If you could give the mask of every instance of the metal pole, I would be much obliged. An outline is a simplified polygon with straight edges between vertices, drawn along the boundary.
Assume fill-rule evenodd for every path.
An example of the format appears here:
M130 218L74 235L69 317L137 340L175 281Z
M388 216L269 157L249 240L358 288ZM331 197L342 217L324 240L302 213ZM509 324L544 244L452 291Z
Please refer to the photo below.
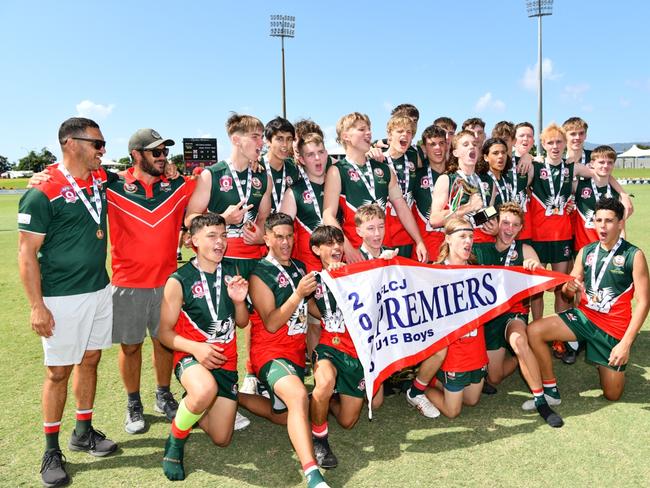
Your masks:
M285 75L285 59L284 40L284 36L281 37L282 65L282 108L283 118L287 119L286 118L286 98Z
M540 14L538 17L538 120L537 143L537 154L538 156L542 155L541 133L543 129L542 102L542 27L542 17Z

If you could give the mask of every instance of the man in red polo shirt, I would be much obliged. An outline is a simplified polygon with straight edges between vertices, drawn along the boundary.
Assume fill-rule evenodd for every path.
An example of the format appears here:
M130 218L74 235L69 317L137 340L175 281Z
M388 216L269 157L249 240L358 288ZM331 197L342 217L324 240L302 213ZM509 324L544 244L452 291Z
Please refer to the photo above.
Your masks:
M140 383L143 341L148 330L153 342L153 355L157 385L155 410L166 415L168 420L172 421L178 405L169 389L172 367L172 353L157 340L162 291L168 276L177 270L176 256L178 233L189 198L195 188L195 181L182 178L168 179L163 175L170 145L174 145L174 140L162 138L154 129L146 128L134 132L127 145L134 165L108 186L107 195L111 245L114 316L113 325L113 343L120 343L119 366L128 397L125 430L132 434L145 431L145 423L140 395Z

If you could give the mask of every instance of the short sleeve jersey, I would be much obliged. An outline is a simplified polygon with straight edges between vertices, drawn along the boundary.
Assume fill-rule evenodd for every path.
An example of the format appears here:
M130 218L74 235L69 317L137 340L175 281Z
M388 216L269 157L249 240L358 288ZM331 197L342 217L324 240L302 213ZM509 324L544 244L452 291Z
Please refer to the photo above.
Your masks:
M608 252L600 248L600 243L596 242L589 244L583 248L582 260L584 273L584 289L578 307L591 322L611 336L621 340L629 325L632 312L632 299L634 294L633 271L633 260L638 248L623 239L621 245L611 259L597 290L591 280L592 267L596 265L595 274L597 280L600 273ZM596 262L596 252L598 248L598 262Z
M308 187L303 177L299 175L299 178L293 185L290 190L293 194L296 205L296 216L294 220L294 230L295 236L294 241L293 256L303 262L307 266L307 271L320 270L322 266L319 258L312 253L309 243L311 235L316 227L322 223L322 215L317 208L322 210L324 198L324 185L313 182L310 182L313 192Z
M338 307L334 296L328 288L323 282L320 276L317 276L318 284L314 294L314 299L322 318L321 323L322 328L319 343L331 347L347 354L355 358L358 357L354 344L346 328L343 313ZM326 292L329 302L329 308L325 299Z
M357 235L354 221L354 217L357 209L364 204L377 203L385 212L388 199L388 191L390 180L390 168L386 164L371 160L369 165L359 166L344 158L335 165L340 173L341 189L339 200L339 207L342 212L343 224L342 229L346 237L354 247L359 247L362 239ZM369 189L371 177L374 184L374 198ZM370 165L371 173L367 172ZM364 183L364 178L368 185Z
M299 318L299 308L291 316L288 322L274 333L268 332L258 314L254 314L251 318L252 325L251 336L251 350L250 355L253 368L256 372L265 364L273 359L285 358L304 368L305 362L305 344L307 328L307 321L301 322ZM261 259L252 272L252 274L261 280L271 291L274 297L274 304L276 309L289 299L294 289L288 279L297 287L305 272L304 264L296 260L291 260L289 266L282 266L283 271L279 270L274 264L267 259Z
M44 297L65 296L94 292L106 287L110 280L106 268L107 242L106 233L106 195L107 173L102 169L92 172L88 180L74 179L92 206L96 208L93 202L93 179L96 183L102 204L99 224L94 221L84 203L58 168L58 165L50 167L50 180L28 190L20 199L18 212L18 229L22 232L44 235L44 240L38 254L40 268L42 293Z
M567 202L572 193L573 173L573 164L550 165L550 175L543 162L533 162L534 174L531 188L532 194L529 213L532 219L532 237L534 241L556 241L571 240L572 234L571 216L564 209ZM557 204L554 203L550 188L549 180L552 180L554 192L557 197ZM561 170L564 174L561 179ZM560 188L560 179L563 183Z
M250 193L247 204L254 205L247 213L241 224L227 225L228 241L228 247L226 253L227 257L257 259L261 257L261 247L256 245L248 245L243 242L243 225L249 221L254 222L257 217L259 207L268 185L268 178L265 172L252 172ZM208 205L208 211L221 214L231 205L240 204L240 198L234 178L239 180L243 194L248 194L248 168L241 171L235 171L236 175L232 174L226 162L221 161L205 169L211 173L212 183L210 198Z
M619 198L619 193L607 185L600 187L596 187L596 194L593 190L591 177L578 180L575 195L576 211L571 214L574 220L574 247L576 251L590 243L597 241L598 237L593 220L596 203L601 198L607 196L615 198ZM609 189L611 195L607 195Z
M237 371L237 359L235 307L227 292L227 283L237 274L233 265L227 262L221 262L222 271L221 282L216 284L216 273L204 273L210 292L213 308L216 304L216 289L220 286L220 296L217 314L217 323L213 322L207 302L208 298L203 289L200 273L193 259L173 273L170 277L180 283L183 293L183 305L175 329L176 333L185 338L193 341L215 343L224 349L223 354L228 358L221 368L231 371ZM178 351L174 351L174 364L189 354Z
M111 248L112 283L116 286L134 288L156 288L164 285L169 275L177 269L176 255L177 251L178 234L187 204L196 185L196 181L180 177L170 180L162 177L150 185L135 178L132 167L122 176L108 185L107 193Z

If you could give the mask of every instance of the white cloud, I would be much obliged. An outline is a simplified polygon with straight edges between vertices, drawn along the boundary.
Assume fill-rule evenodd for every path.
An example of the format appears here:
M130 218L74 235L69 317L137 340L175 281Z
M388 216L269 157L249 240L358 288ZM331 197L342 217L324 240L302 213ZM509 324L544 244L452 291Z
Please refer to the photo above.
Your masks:
M506 105L502 100L494 98L491 92L488 92L481 96L478 100L475 105L475 112L483 112L489 110L497 112L501 112L505 111Z
M108 105L97 104L90 100L84 100L76 105L77 114L82 117L93 118L98 118L102 119L106 117L111 114L116 105L112 104Z
M590 85L586 83L581 83L574 85L568 85L564 87L563 96L568 99L581 102L583 99L583 95L590 89Z
M537 89L538 71L538 62L533 66L527 67L521 81L522 86L526 89L533 91ZM553 63L550 58L544 58L542 62L542 80L556 80L562 77L562 74L558 73L554 70Z

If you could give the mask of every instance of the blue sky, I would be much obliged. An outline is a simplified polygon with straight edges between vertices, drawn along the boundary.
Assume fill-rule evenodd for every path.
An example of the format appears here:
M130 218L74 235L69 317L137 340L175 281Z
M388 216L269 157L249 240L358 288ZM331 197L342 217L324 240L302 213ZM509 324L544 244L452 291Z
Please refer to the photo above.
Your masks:
M391 2L379 1L276 2L174 1L1 1L0 62L0 153L14 162L31 150L46 146L60 155L55 135L61 122L69 116L85 115L98 121L107 140L107 156L116 159L127 155L127 138L140 127L152 127L178 142L172 153L180 153L182 137L217 137L222 159L230 152L223 124L231 111L255 114L265 122L281 113L280 39L269 37L269 15L276 13L296 15L296 38L286 40L287 114L290 120L310 116L326 130L328 147L334 144L334 127L339 116L355 110L369 114L376 138L383 135L391 107L402 102L414 103L421 111L420 131L441 114L453 117L458 123L471 116L481 116L489 127L501 119L536 122L537 104L536 86L537 38L536 20L527 18L524 0ZM589 121L589 142L600 143L650 140L650 68L647 31L650 5L648 1L555 0L552 17L544 17L544 124L577 115Z

